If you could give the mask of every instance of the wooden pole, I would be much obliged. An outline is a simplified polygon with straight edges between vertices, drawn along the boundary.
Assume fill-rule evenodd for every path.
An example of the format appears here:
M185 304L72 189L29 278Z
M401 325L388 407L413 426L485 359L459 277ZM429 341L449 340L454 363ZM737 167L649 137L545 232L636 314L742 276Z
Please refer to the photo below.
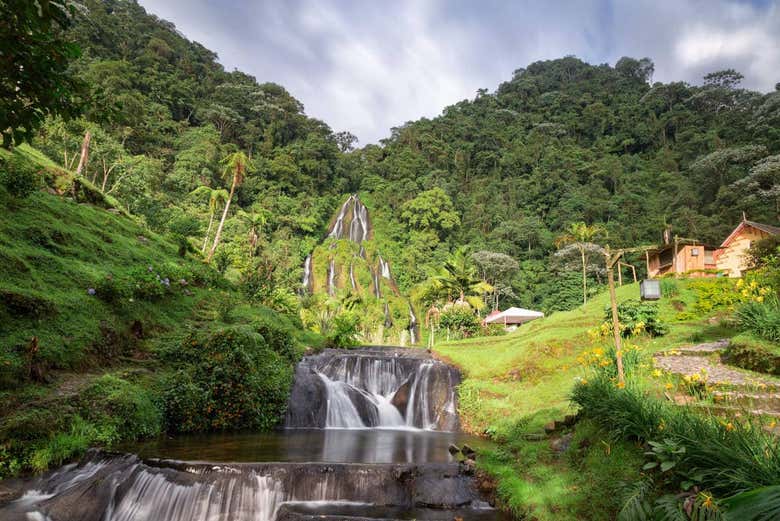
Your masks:
M650 269L649 254L649 250L645 250L646 263L647 277L650 278L651 276Z
M615 344L615 348L618 377L620 383L625 383L625 378L623 365L622 352L621 337L619 329L619 323L615 285L613 270L614 265L618 262L623 252L619 252L613 257L608 246L605 251L608 283L611 307L613 334Z
M618 280L618 284L622 287L623 283L622 278L622 263L620 262L617 263Z

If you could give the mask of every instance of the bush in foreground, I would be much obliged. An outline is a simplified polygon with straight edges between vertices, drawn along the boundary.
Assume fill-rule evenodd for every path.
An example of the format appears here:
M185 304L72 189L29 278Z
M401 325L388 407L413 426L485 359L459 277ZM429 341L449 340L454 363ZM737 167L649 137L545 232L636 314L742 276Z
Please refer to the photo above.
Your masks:
M262 335L249 326L225 327L210 334L188 337L179 348L165 352L163 356L178 364L179 368L164 384L163 399L169 431L185 432L249 428L256 429L269 429L278 423L284 413L292 380L292 364L273 349ZM277 343L282 331L275 331Z
M648 460L646 466L648 483L636 483L627 492L624 510L631 511L623 519L653 519L650 513L660 517L666 511L697 515L696 519L714 519L723 512L731 515L726 519L759 520L777 519L780 511L780 452L776 438L765 432L759 423L731 421L701 414L656 398L631 381L622 390L609 378L597 376L575 386L571 399L581 407L582 414L619 439L639 441L646 444ZM734 512L743 512L746 495L752 495L751 508L762 513L749 517L735 517ZM648 513L648 517L637 517L642 512Z

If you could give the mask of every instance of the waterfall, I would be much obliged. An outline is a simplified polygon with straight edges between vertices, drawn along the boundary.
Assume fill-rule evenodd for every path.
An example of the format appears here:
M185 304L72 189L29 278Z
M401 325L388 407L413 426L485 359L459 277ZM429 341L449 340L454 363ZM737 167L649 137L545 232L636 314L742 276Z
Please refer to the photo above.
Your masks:
M378 259L379 263L379 271L382 277L389 280L392 280L389 263L384 260L380 254Z
M355 197L354 195L351 195L343 204L331 229L328 235L329 238L342 239L344 235L343 232L344 224L344 220L349 210L350 205L353 201Z
M191 484L181 484L170 481L164 474L143 471L137 472L132 484L116 505L110 505L104 518L107 521L142 521L155 519L174 521L209 521L217 519L228 519L232 521L273 521L277 508L284 498L280 483L270 477L258 475L254 472L212 482L198 482Z
M381 299L382 295L380 281L380 274L378 270L372 270L373 283L374 287L374 296L379 299Z
M326 353L303 359L296 374L295 386L306 385L309 404L300 404L291 399L287 427L320 427L338 429L377 428L403 428L433 430L450 430L458 426L455 408L454 380L447 365L426 357L422 353L406 356L391 356L379 354L336 355ZM294 410L298 408L321 409L322 413L301 415ZM319 389L304 378L310 370L319 382ZM289 418L304 418L291 424ZM319 394L322 398L312 397L312 393ZM293 390L294 397L301 387ZM315 423L319 416L321 423Z
M311 287L311 266L312 258L311 254L306 257L304 264L304 270L302 284L304 291L310 291Z
M354 195L353 204L353 210L352 221L350 225L349 238L351 241L359 243L368 238L369 229L368 226L368 215L367 208L362 203L356 195Z
M341 239L348 239L354 242L359 243L368 239L370 232L370 227L368 213L367 209L360 200L357 194L352 194L348 198L342 205L328 234L328 238Z
M357 290L357 285L354 274L354 264L350 262L349 273L350 282L352 290Z
M336 291L335 278L335 260L331 259L329 264L328 271L328 294L331 296L335 295Z

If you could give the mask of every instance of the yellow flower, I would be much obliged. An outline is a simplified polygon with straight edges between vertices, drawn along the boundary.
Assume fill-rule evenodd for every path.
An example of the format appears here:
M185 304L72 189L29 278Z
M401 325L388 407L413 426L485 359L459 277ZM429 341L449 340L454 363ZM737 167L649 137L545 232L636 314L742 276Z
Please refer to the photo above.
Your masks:
M617 388L621 389L625 388L626 385L625 382L622 381L617 383Z
M657 369L655 369L652 374L653 376L657 378L659 377L663 374L661 370Z
M673 389L674 387L675 386L671 383L666 383L665 386L666 389L669 390Z
M714 504L713 503L713 496L705 492L701 493L702 502L702 506L708 510L713 509Z
M661 419L658 426L659 431L663 431L665 429L666 425L664 420L662 419Z
M754 280L750 282L750 288L753 289L757 288L758 286L757 282Z
M588 379L582 378L580 382L581 384L586 385L587 385L588 381L586 380Z
M732 422L729 422L725 424L725 427L726 431L730 432L734 430L735 428L735 427Z
M777 421L773 419L768 425L768 426L770 429L774 429L776 427L777 423Z
M740 288L744 285L744 281L743 279L739 279L736 284L737 289L738 288Z
M756 302L760 302L759 303L763 302L764 298L763 296L759 296L755 297Z

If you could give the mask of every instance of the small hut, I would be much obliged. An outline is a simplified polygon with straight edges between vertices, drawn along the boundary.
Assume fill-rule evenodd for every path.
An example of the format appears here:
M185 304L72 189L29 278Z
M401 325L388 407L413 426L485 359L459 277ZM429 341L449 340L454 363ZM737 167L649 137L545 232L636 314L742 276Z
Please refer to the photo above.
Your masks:
M518 326L536 319L544 317L544 313L537 311L515 307L511 307L504 311L491 313L484 321L484 325L495 324L502 324L507 328L515 328Z

